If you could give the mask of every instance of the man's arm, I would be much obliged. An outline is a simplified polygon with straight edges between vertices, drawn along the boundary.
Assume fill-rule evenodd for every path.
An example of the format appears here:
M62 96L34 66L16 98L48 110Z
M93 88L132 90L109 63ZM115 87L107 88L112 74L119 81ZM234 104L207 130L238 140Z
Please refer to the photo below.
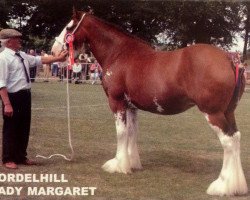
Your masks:
M66 59L67 54L68 56L68 52L69 51L65 50L63 51L57 56L49 56L51 55L47 56L41 56L41 60L42 64L49 64L55 62L64 62Z
M11 117L13 114L13 109L9 99L8 93L6 88L4 87L2 88L0 88L0 94L4 107L4 115L9 116L7 117Z

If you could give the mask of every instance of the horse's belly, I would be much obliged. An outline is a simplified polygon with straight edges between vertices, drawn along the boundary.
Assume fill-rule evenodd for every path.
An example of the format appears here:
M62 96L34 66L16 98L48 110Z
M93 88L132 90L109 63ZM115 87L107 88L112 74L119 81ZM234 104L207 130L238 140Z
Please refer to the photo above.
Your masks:
M196 104L190 100L184 98L172 99L160 100L162 101L158 100L155 96L151 102L138 102L136 101L132 103L131 101L130 104L130 105L134 107L142 110L147 111L154 113L165 115L171 115L181 113L194 106Z

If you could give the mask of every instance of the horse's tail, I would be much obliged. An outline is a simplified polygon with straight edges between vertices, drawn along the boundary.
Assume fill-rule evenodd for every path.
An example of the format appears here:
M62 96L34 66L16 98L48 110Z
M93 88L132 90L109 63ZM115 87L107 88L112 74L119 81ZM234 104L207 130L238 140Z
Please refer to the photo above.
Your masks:
M245 86L245 80L246 82L244 75L244 71L246 70L242 67L238 67L238 69L236 69L236 82L233 98L234 98L238 101L239 101L241 97L243 92L244 92Z
M233 95L228 108L232 111L233 109L234 111L237 106L239 101L245 89L245 85L246 79L245 81L244 73L245 69L242 67L240 67L240 64L234 64L234 62L230 62L232 63L231 65L235 75L235 86L234 90Z

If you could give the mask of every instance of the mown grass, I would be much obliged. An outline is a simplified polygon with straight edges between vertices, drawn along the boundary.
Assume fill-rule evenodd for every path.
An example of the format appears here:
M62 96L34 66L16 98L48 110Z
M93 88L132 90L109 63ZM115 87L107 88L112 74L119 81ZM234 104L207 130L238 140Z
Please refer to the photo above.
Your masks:
M217 137L208 125L203 115L195 107L180 115L170 116L162 116L144 112L139 112L139 146L141 158L144 169L130 175L118 174L110 174L103 171L101 167L107 160L114 157L116 149L116 136L113 116L109 109L106 97L100 85L77 85L71 84L70 89L71 119L71 128L75 157L71 162L55 157L49 160L39 159L40 165L32 167L21 166L15 173L52 174L64 174L69 181L68 183L1 183L1 186L21 186L25 188L32 186L36 187L45 186L63 187L68 186L88 187L92 186L97 187L95 196L82 197L72 196L48 196L27 197L24 192L21 197L13 197L0 196L0 199L88 199L108 200L110 199L151 200L167 199L171 200L232 199L250 199L250 196L230 198L226 197L211 197L206 194L206 190L210 183L218 177L221 168L223 154L221 146ZM49 155L55 153L71 154L68 144L67 115L66 108L66 84L55 83L34 83L32 91L33 101L32 122L30 142L28 150L30 158L35 158L36 154ZM248 119L250 115L250 93L245 93L238 107L236 114L238 126L242 134L241 150L243 166L248 184L250 186L250 160L249 156L250 134L250 125ZM1 167L1 173L14 173ZM2 125L2 118L0 124Z

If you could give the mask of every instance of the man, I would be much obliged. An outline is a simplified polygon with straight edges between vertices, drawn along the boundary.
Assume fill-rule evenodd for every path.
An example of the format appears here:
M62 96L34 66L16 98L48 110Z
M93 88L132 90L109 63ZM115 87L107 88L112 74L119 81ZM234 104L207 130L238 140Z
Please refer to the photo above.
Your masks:
M75 84L77 84L81 83L80 78L81 80L82 72L82 64L80 63L78 58L75 58L75 62L73 66L73 77L75 81Z
M56 57L50 56L46 57L42 56L32 56L20 51L21 47L21 33L13 29L4 29L0 31L0 37L1 43L5 48L0 54L0 96L2 100L3 121L2 154L2 161L5 167L11 169L18 169L18 164L31 165L37 164L35 162L27 158L27 149L29 138L31 118L31 85L29 73L29 67L37 66L50 63L57 61L64 61L68 52L64 51Z

